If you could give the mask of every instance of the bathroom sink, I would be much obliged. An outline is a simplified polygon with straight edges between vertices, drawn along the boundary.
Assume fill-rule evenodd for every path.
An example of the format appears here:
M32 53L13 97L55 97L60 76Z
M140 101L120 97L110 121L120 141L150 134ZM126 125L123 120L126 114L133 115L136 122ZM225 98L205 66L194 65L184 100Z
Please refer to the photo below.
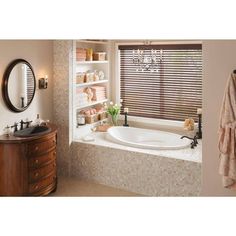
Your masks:
M51 131L51 128L46 126L33 126L35 127L30 127L22 130L16 131L14 134L14 136L19 137L28 137L40 135L48 133Z

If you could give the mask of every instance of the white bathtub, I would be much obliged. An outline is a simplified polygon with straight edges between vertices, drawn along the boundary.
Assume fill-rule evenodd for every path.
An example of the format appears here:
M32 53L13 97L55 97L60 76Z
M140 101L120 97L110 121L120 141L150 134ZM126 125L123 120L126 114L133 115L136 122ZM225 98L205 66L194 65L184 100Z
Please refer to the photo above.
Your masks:
M152 149L163 150L180 149L185 148L190 146L191 141L188 139L181 139L181 136L177 134L162 131L145 129L129 127L116 126L118 127L112 127L108 129L107 134L107 139L114 142L128 146L140 148Z

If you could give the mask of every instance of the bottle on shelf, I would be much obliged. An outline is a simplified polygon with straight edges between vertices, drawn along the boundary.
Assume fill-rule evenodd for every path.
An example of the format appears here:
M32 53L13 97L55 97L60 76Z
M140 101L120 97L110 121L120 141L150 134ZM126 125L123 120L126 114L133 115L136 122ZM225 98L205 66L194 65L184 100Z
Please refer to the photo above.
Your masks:
M93 49L91 48L87 48L86 51L86 61L93 61Z

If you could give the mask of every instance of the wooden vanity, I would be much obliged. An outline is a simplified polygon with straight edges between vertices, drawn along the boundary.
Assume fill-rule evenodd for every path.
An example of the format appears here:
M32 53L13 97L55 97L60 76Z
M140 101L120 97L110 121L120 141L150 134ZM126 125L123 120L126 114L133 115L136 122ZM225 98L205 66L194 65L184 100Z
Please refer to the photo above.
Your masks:
M51 129L48 133L30 137L18 137L12 136L8 137L4 135L0 136L0 196L37 196L46 195L56 190L57 182L56 159L57 131L56 125L49 124Z

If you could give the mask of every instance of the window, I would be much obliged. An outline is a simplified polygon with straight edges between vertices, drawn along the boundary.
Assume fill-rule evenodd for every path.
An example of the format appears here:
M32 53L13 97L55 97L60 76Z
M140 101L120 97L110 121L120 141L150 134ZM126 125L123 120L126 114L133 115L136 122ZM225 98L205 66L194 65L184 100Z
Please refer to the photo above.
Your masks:
M121 115L123 112L123 108L125 107L129 108L129 115L136 116L183 121L187 117L191 117L197 120L197 108L202 108L202 46L199 44L190 44L182 45L177 45L119 45L120 55L120 96L123 101L123 107L121 111ZM133 50L138 50L136 49L143 50L144 54L151 54L152 49L157 52L157 65L158 71L151 72L149 71L137 71L138 65L133 62Z

